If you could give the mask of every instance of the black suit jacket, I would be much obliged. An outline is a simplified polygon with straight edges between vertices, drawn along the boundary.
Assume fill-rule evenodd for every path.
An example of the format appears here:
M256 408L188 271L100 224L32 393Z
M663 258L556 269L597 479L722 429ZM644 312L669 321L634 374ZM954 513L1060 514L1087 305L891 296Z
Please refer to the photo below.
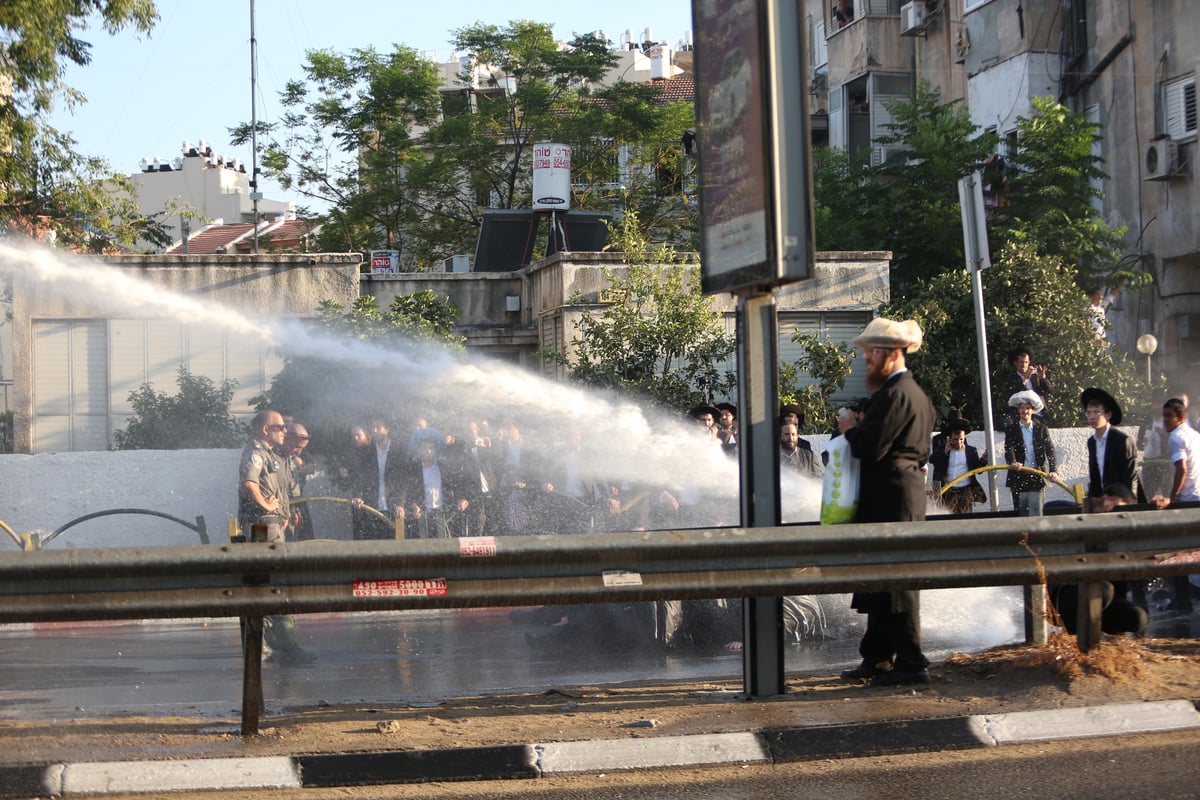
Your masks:
M942 448L931 453L929 461L933 468L932 481L947 483L948 464L950 457L943 444ZM965 445L967 471L971 471L983 466L978 450L973 446ZM965 488L979 484L977 476L973 476L967 480L956 483L954 488Z
M1057 470L1055 450L1049 436L1048 428L1041 420L1034 418L1032 422L1033 432L1033 454L1027 454L1023 435L1018 421L1010 420L1005 424L1005 464L1020 463L1025 466L1053 473ZM1036 492L1045 487L1046 483L1042 477L1024 472L1008 472L1006 476L1006 487L1021 492Z
M921 468L929 459L935 412L928 398L909 372L905 371L889 379L871 398L860 426L844 433L853 453L861 461L861 477L857 522L875 522L925 520L925 474Z
M351 475L353 496L359 497L369 506L378 507L379 464L376 445L372 443L364 448ZM387 515L392 516L396 508L403 504L402 490L406 464L409 459L402 444L393 439L390 443L384 467L384 480L385 496L388 504Z
M1139 502L1144 502L1141 487L1137 483L1137 472L1136 467L1137 453L1135 444L1131 437L1114 427L1110 426L1106 444L1103 480L1096 457L1096 442L1094 434L1088 437L1089 469L1088 497L1103 497L1106 484L1122 483L1139 496Z
M922 467L928 460L936 414L928 398L909 372L905 371L892 377L872 395L860 426L846 431L845 435L854 456L860 460L860 486L856 522L878 522L924 520L926 507L925 476ZM914 590L855 594L850 605L861 612L913 612L919 607L918 592Z

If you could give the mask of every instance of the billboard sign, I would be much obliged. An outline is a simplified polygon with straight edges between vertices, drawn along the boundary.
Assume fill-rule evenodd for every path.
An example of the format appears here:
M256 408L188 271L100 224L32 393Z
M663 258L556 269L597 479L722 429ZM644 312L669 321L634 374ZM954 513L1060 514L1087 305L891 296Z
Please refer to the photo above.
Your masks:
M811 152L806 47L798 4L793 0L693 0L697 125L701 180L702 256L702 286L705 293L764 289L809 277L813 256Z

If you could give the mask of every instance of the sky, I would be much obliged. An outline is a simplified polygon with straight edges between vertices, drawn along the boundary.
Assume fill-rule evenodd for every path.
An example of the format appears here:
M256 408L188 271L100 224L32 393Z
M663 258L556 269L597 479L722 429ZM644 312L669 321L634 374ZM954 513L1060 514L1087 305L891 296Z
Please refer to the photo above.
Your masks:
M206 3L183 0L157 0L160 19L148 38L125 31L114 37L95 25L79 36L93 45L91 65L67 69L64 82L82 92L89 102L71 111L57 108L50 122L76 139L79 153L105 158L116 172L137 173L141 159L159 157L168 162L180 155L182 142L206 139L218 153L250 164L249 146L231 148L227 129L251 119L250 3L245 0L218 0ZM577 0L509 0L505 1L453 0L445 4L399 0L257 0L254 13L258 63L257 116L263 123L275 120L281 111L277 96L288 80L301 78L306 50L331 49L340 52L371 46L384 53L399 43L433 55L439 62L451 58L450 31L479 22L503 26L513 20L525 19L552 24L558 40L599 29L616 42L628 28L639 41L645 28L651 28L653 39L676 46L691 30L691 0L608 0L599 6ZM260 186L268 200L297 200L264 178Z

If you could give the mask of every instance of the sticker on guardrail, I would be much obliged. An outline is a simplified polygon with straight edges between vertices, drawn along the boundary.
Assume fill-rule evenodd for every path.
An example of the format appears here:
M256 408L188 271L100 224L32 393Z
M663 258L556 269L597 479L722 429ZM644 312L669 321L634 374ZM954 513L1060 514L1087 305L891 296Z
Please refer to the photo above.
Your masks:
M485 536L481 537L458 537L460 556L465 557L486 557L496 555L497 551L495 537L491 536Z
M642 586L642 579L640 573L636 572L620 570L605 570L602 573L603 584L607 587L632 586Z
M440 597L447 595L447 583L445 578L436 578L432 579L355 580L353 584L353 597L396 597L417 596Z

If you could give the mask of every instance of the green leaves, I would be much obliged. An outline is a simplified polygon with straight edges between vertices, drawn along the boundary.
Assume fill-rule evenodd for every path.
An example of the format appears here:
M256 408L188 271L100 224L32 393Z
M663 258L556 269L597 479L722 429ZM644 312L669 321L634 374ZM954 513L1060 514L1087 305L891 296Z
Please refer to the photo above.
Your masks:
M155 390L152 384L146 383L130 393L128 398L134 411L125 428L114 432L115 449L160 449L165 450L211 448L231 448L240 446L245 435L244 427L231 416L229 408L237 384L237 380L225 380L218 385L207 377L194 375L181 363L177 373L178 394L171 395Z

